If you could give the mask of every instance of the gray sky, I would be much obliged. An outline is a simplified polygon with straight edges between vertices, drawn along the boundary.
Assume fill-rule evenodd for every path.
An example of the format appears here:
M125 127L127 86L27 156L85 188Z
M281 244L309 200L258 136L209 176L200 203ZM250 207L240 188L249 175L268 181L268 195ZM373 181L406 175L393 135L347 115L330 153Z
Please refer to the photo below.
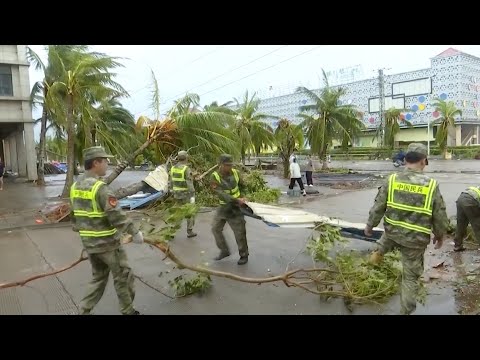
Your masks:
M321 70L329 71L358 65L362 67L364 78L374 77L378 68L386 68L385 74L391 74L430 67L430 59L450 47L480 57L480 45L274 45L92 45L90 49L121 58L125 67L118 70L117 81L130 92L130 97L122 101L125 107L133 113L136 119L141 115L151 116L152 112L149 107L151 100L151 68L158 80L162 104L161 111L165 111L172 105L174 100L183 96L187 91L201 95L201 105L208 104L215 100L221 103L231 100L235 97L240 99L247 90L264 94L271 85L275 89L294 88L301 85L311 88L320 88ZM42 74L31 67L30 72L31 85L42 79ZM30 45L45 60L45 54L42 45ZM41 116L41 109L35 109L33 114L36 119ZM40 132L37 126L36 139Z

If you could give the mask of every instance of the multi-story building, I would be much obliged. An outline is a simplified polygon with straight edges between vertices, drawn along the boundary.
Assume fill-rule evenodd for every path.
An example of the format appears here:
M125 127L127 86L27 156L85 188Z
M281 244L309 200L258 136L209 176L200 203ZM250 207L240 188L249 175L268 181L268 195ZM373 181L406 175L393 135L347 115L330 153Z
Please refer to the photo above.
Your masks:
M34 125L30 100L29 64L26 52L27 48L26 45L0 45L0 156L6 165L6 169L17 173L22 177L26 177L30 180L37 180L36 156L34 137Z
M384 110L394 107L398 109L404 109L402 116L411 123L412 127L401 125L401 130L396 136L395 141L400 144L417 141L422 142L433 141L436 131L435 127L432 131L427 131L427 124L441 116L432 105L436 98L454 102L457 108L462 109L462 116L456 119L455 131L450 132L449 145L470 145L479 143L480 131L480 58L450 48L431 59L431 67L409 72L383 76ZM379 114L380 100L380 77L338 85L346 89L346 95L341 99L342 103L355 105L363 114L363 121L366 126L366 130L363 135L356 139L353 146L376 146L375 133L380 123ZM284 96L262 99L259 109L262 113L285 117L297 123L302 120L298 116L299 106L312 103L304 94L295 92ZM269 119L270 124L275 126L277 120ZM320 90L312 90L319 95Z

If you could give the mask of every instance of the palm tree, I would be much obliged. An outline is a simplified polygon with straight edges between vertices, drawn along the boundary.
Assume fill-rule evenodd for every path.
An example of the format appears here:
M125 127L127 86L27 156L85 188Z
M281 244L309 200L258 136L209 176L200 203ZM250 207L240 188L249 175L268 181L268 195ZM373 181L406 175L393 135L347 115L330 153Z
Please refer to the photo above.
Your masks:
M267 147L273 145L273 130L271 126L261 120L274 117L258 113L257 112L261 100L255 98L255 93L249 100L248 91L246 91L242 104L235 97L235 101L237 106L235 112L235 123L232 129L234 134L236 135L240 144L240 150L242 163L245 164L245 154L250 151L254 152L258 155L262 147Z
M219 105L217 101L215 101L208 105L205 105L203 109L205 111L216 111L225 112L230 114L234 114L235 112L229 108L233 103L233 101L229 101L220 105Z
M279 154L282 160L284 172L283 174L286 179L288 177L289 167L289 159L295 148L299 148L303 146L304 142L304 136L302 127L297 125L292 124L288 119L282 118L278 123L274 133L275 139L275 144L278 148Z
M50 88L48 95L56 111L63 114L66 119L67 141L67 176L65 186L62 193L62 197L67 197L71 186L73 182L73 178L75 165L75 131L80 119L84 121L89 118L93 118L94 109L93 104L95 99L103 99L107 97L115 97L127 95L127 92L117 83L113 79L114 74L110 73L109 70L118 67L123 66L115 59L100 53L87 53L75 52L67 59L59 57L59 63L61 70L61 77ZM63 60L73 60L71 62Z
M111 183L121 172L151 145L155 145L155 150L159 161L167 161L169 157L179 149L190 149L192 154L199 153L215 155L225 152L238 155L238 144L230 129L233 125L234 120L233 116L218 109L201 111L199 107L199 97L195 94L188 94L183 98L175 102L174 106L168 111L166 118L160 118L160 101L158 84L152 71L153 86L151 107L154 113L154 120L142 115L137 121L137 131L143 131L146 138L145 142L124 161L122 161L106 179L106 183Z
M440 112L440 117L432 122L438 126L436 134L436 142L443 154L444 159L446 159L448 134L455 128L455 116L462 116L462 110L458 109L452 100L447 102L438 98L437 98L432 105L434 106L436 111Z
M39 151L38 159L39 163L38 170L38 176L37 185L45 185L44 168L47 126L47 120L50 119L50 122L54 122L51 106L47 104L48 91L55 81L59 79L61 72L61 67L59 61L61 57L65 63L69 61L69 55L73 52L83 52L87 50L87 46L83 45L49 45L44 48L47 53L47 64L45 65L38 54L29 47L27 49L27 55L29 62L33 65L35 69L43 71L43 80L36 82L33 87L31 93L31 99L33 107L42 106L41 128L40 132Z
M322 169L328 169L328 165L326 160L327 150L334 139L340 140L344 145L346 141L351 141L354 134L364 127L360 119L360 113L351 105L339 105L339 100L347 91L343 88L338 88L334 89L329 86L327 76L322 68L324 80L324 87L319 95L312 91L304 87L300 87L296 90L303 93L311 99L313 103L312 105L304 105L299 108L300 112L299 116L305 120L300 124L306 130L306 137L311 147L312 151L318 154L319 158L323 160L323 164Z
M112 97L100 101L98 106L90 109L84 115L80 116L80 120L77 124L75 150L75 158L81 162L83 161L83 149L96 145L100 145L106 148L110 153L119 155L125 157L138 147L141 143L135 135L135 121L133 116L127 109L123 108L117 97Z
M394 147L396 134L400 131L400 123L404 122L403 123L409 127L413 126L408 120L402 119L401 114L405 109L390 108L390 109L386 111L384 115L385 121L385 130L384 134L383 143L387 148L393 149ZM381 136L381 127L377 127L376 137Z

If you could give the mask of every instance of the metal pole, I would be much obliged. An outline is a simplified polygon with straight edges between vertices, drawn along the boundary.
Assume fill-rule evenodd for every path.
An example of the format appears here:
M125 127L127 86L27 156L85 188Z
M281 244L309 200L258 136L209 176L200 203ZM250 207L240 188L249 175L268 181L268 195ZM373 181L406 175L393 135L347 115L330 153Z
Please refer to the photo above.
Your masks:
M381 130L381 147L383 147L384 143L384 139L385 131L383 115L384 109L384 84L383 69L379 69L378 71L379 75L379 115Z
M430 119L428 119L427 122L427 156L430 156Z

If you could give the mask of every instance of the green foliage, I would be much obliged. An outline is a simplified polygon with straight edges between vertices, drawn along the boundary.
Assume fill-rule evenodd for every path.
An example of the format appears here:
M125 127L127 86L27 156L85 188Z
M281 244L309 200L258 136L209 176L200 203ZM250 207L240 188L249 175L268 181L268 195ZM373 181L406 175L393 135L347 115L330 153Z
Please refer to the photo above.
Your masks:
M248 173L248 174L244 176L244 180L247 194L251 194L258 191L266 190L268 189L267 182L264 180L262 172L257 170L253 170Z
M257 170L253 170L248 172L243 178L245 183L246 191L246 196L249 201L267 204L277 202L281 195L281 190L269 188L266 181L264 180L262 172ZM220 205L220 201L216 195L210 190L210 179L211 175L209 174L200 182L195 182L196 194L196 203L201 206L210 207L215 207ZM211 163L209 164L205 162L203 164L199 161L195 170L196 173L202 173L211 167Z
M138 156L135 160L135 165L138 166L144 163L145 161L145 159L143 155L142 154Z
M253 170L248 173L244 178L246 189L246 196L249 201L266 204L271 203L277 202L282 192L278 189L269 188L266 181L264 179L262 172L257 170Z
M198 192L195 194L197 204L204 207L216 207L220 205L220 201L218 197L213 192L208 189L203 189Z
M148 235L151 240L155 242L167 242L173 240L176 233L180 228L183 220L195 216L199 209L198 204L190 204L178 205L172 197L170 197L159 203L155 203L152 208L147 212L154 217L161 219L163 223L162 226L158 226L149 224L150 229L147 230Z
M196 293L203 293L208 290L211 286L211 278L209 274L198 273L193 276L187 277L184 275L180 275L176 277L168 282L171 287L175 290L175 296L180 297L187 296Z
M330 255L331 251L338 245L347 242L341 236L339 228L334 227L327 224L318 224L307 244L307 250L314 260L324 263L333 271L322 273L322 280L339 287L344 294L347 305L354 303L363 303L372 301L377 302L382 302L387 300L398 292L402 269L400 259L400 255L398 251L392 252L385 255L384 261L376 265L370 263L366 257L357 252L337 251L335 258ZM327 290L332 290L331 286L327 286ZM325 290L325 288L319 287L319 290Z
M346 240L341 236L340 231L338 227L334 227L327 224L323 224L321 223L316 226L314 231L311 236L306 248L315 261L325 262L326 261L333 261L333 259L329 256L329 252L339 243L346 243Z
M164 225L158 227L150 224L150 228L147 232L149 241L158 242L168 242L174 239L176 234L180 228L183 220L195 216L198 211L198 206L195 204L189 204L179 205L173 198L169 197L163 202L154 204L154 206L147 211L154 218L160 218ZM183 274L176 277L172 280L168 281L169 285L175 290L175 297L187 296L196 293L202 293L211 287L211 277L207 274L197 273L189 277Z
M400 253L397 251L385 254L384 260L378 265L374 265L368 262L368 259L364 258L353 252L340 254L336 256L335 263L336 267L339 272L335 279L338 283L343 283L343 287L347 290L353 301L351 302L365 302L365 300L384 301L397 293L399 288L399 281L401 278L402 268L400 260Z
M270 188L271 189L261 190L247 195L247 199L252 202L260 203L265 204L276 203L281 195L281 193L280 189L276 189Z

